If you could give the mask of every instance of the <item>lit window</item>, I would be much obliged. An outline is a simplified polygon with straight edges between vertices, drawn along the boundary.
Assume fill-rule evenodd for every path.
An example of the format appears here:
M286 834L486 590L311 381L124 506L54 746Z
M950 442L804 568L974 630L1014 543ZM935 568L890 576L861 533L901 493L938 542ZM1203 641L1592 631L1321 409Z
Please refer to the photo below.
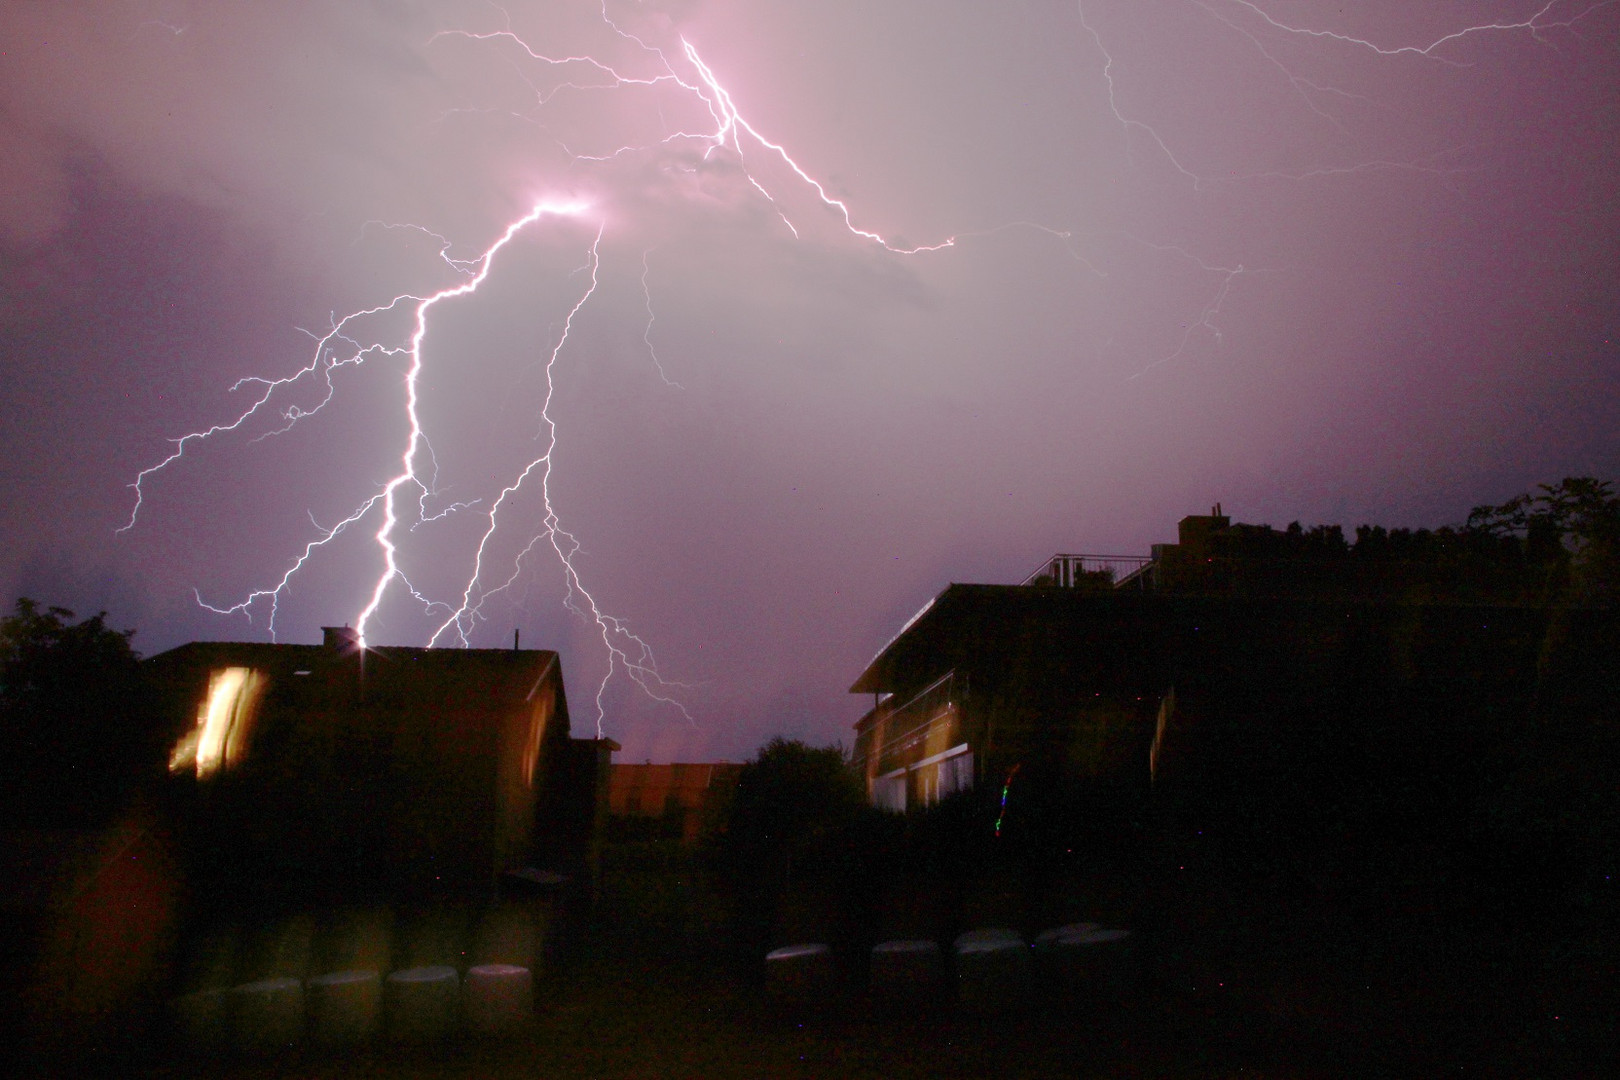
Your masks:
M939 794L941 798L958 792L967 790L973 786L973 756L971 751L958 747L956 752L939 763L940 777L940 787Z
M901 769L892 773L874 778L871 783L870 796L873 805L893 812L904 812L906 808L906 771Z
M198 710L196 726L178 742L170 756L169 767L172 774L194 768L199 780L236 766L245 756L253 722L267 682L265 674L245 667L229 667L212 672L207 693Z

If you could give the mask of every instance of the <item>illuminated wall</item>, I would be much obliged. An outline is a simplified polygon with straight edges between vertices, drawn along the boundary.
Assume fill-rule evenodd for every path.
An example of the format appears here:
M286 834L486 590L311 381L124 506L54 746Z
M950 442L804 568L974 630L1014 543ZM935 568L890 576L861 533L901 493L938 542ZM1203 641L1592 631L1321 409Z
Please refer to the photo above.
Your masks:
M375 648L362 650L338 639L323 646L198 642L145 661L171 716L187 718L170 755L170 770L187 811L196 871L226 891L256 881L266 889L330 882L333 888L420 891L487 889L501 871L532 864L538 828L570 828L574 819L556 809L555 774L569 740L567 707L556 654L547 651Z
M914 807L930 805L951 794L974 786L974 755L968 741L963 720L962 688L953 671L900 702L891 697L881 701L857 727L856 756L865 771L869 798L874 806L898 812Z

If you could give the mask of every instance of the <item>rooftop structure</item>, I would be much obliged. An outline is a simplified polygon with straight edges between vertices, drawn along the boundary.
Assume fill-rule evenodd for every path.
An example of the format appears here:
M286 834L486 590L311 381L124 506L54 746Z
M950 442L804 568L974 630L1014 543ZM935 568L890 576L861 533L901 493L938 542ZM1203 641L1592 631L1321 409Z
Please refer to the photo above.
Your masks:
M232 889L380 889L442 893L488 889L501 872L537 863L573 871L587 853L595 796L580 786L576 757L597 757L596 740L572 740L558 654L544 650L362 648L348 628L325 628L322 646L198 641L153 657L144 663L177 724L169 770L190 793L188 818L203 875L230 881Z
M1176 544L1155 544L1147 557L1056 554L1017 585L950 584L909 620L856 677L850 692L872 695L872 708L855 724L855 752L874 804L899 811L921 806L974 786L1105 791L1116 805L1146 798L1156 786L1270 790L1343 781L1346 761L1395 776L1442 764L1449 739L1485 745L1525 710L1549 627L1613 621L1613 611L1563 608L1551 602L1544 565L1530 563L1516 544L1460 532L1418 533L1363 530L1354 546L1335 528L1281 530L1234 523L1217 508L1181 520Z

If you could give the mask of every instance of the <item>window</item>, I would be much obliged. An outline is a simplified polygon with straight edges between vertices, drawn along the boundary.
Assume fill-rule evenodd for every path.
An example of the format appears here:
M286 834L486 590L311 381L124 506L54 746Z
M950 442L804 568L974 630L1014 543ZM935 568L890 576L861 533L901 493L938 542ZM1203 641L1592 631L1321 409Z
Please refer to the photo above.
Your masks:
M970 789L973 785L973 753L964 746L951 756L947 757L939 763L939 797L943 798L957 792Z
M871 783L871 802L876 807L893 812L904 812L906 808L906 774L904 769L883 776L874 778Z
M198 711L196 726L177 743L170 756L169 769L174 774L194 767L198 779L204 779L239 764L245 758L253 724L268 681L265 673L248 668L232 666L213 671L208 689Z

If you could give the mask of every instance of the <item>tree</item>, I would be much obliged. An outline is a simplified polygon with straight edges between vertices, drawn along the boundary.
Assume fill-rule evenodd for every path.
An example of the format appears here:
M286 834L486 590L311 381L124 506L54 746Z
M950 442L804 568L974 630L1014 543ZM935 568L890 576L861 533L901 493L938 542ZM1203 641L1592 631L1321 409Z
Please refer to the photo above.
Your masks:
M1521 494L1498 506L1483 505L1473 509L1465 525L1468 531L1499 537L1521 537L1531 558L1569 564L1569 599L1577 602L1611 604L1620 599L1620 496L1614 493L1612 483L1591 477L1567 477L1555 485L1538 485L1536 492Z
M842 846L848 842L849 827L860 819L865 807L863 786L838 746L814 748L800 741L773 738L741 770L723 830L717 839L714 863L720 888L732 897L740 943L749 951L758 952L774 934L779 906L788 890L819 883L850 863Z
M112 631L105 624L105 612L75 623L73 611L20 598L13 614L0 619L0 786L8 821L26 826L77 827L98 824L117 811L161 756L138 665L139 657L129 643L134 631Z
M740 773L727 829L734 842L771 850L791 849L806 839L847 822L864 803L857 778L850 769L839 746L813 748L802 742L776 737L766 744Z

